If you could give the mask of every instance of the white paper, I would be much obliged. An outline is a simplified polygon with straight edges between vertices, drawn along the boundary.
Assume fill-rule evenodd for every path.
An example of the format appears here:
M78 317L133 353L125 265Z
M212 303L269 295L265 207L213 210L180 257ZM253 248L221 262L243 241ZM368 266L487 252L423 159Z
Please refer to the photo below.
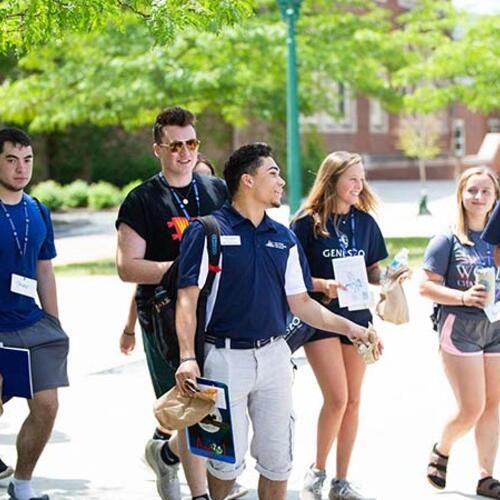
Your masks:
M500 321L500 302L498 302L485 308L484 310L487 316L488 320L492 323L499 321Z
M13 273L11 279L11 290L12 292L36 299L37 295L37 281L23 276L19 275Z
M332 260L333 267L336 281L348 289L346 290L338 288L338 297L340 307L347 307L351 311L370 308L370 294L366 266L363 256L354 256L335 259Z
M212 385L207 385L200 383L196 384L200 390L203 390L209 388L211 389L216 388L217 390L217 396L215 406L218 408L225 410L227 409L224 389L220 387L216 387Z

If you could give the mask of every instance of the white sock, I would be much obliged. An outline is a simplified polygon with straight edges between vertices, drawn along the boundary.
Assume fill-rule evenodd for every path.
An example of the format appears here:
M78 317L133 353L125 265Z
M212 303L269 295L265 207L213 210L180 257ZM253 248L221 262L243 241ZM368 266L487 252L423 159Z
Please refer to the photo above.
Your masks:
M13 478L12 482L14 486L14 489L17 500L29 500L35 497L35 494L32 488L32 484L31 480L22 480Z

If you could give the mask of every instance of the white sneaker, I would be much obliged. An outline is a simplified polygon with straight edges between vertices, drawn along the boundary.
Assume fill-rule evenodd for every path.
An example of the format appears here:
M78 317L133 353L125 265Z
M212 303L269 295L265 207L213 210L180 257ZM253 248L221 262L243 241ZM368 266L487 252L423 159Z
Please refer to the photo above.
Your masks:
M180 484L178 478L179 463L172 465L166 465L161 456L161 449L165 442L164 440L150 439L146 445L145 450L145 457L146 461L156 474L157 478L156 483L158 493L162 500L181 500L181 495Z
M14 473L14 469L10 466L6 465L0 458L0 480L6 478L10 476Z
M225 500L234 500L239 498L242 497L248 493L248 489L236 482L235 482L231 490L227 496L226 495Z
M331 482L331 486L329 494L329 500L367 500L367 497L364 496L358 491L345 479L338 480L334 478Z
M307 471L304 478L304 482L302 491L300 496L301 500L321 500L322 496L322 491L324 482L326 478L326 472L314 468L314 464L312 464Z

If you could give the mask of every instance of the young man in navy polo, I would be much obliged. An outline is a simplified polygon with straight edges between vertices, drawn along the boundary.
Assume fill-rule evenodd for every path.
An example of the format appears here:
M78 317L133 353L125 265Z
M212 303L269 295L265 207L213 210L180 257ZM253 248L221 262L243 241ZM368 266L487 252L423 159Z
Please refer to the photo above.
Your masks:
M248 446L248 411L254 430L250 449L260 475L258 490L260 500L281 500L286 498L286 483L292 467L293 428L291 351L282 336L285 331L287 308L307 323L321 329L341 332L351 338L367 340L366 329L330 312L308 296L307 290L312 288L308 265L295 236L289 229L269 218L265 213L266 209L279 206L285 183L271 154L271 147L261 142L242 146L232 154L225 166L224 175L233 202L213 213L221 228L222 253L220 262L221 272L217 275L207 307L206 357L203 376L228 384L234 427L236 464L209 461L207 466L210 494L214 500L223 500L245 465L244 459ZM193 380L201 374L195 358L194 341L197 299L208 272L204 231L201 223L195 222L186 230L181 244L177 312L177 328L181 357L176 376L177 385L184 394L190 395L186 380Z

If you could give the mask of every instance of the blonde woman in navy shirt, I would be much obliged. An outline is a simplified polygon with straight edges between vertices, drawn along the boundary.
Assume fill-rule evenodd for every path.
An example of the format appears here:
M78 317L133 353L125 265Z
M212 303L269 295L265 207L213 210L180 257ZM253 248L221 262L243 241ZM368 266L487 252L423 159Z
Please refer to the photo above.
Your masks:
M381 272L379 262L387 257L387 250L379 227L369 212L376 207L376 199L366 182L364 169L360 155L340 151L329 154L321 164L314 184L304 206L292 223L292 228L302 245L309 263L313 280L313 298L323 303L331 311L363 326L367 326L372 317L369 309L351 311L338 305L337 292L343 286L335 280L332 262L338 258L360 255L364 256L369 282L379 285ZM351 455L357 432L361 388L365 370L365 365L349 338L334 333L318 330L305 346L305 352L319 384L323 397L323 404L318 418L316 459L306 473L302 498L314 500L321 498L321 491L326 478L325 465L333 443L337 438L336 476L331 482L329 498L333 500L364 498L346 479Z

